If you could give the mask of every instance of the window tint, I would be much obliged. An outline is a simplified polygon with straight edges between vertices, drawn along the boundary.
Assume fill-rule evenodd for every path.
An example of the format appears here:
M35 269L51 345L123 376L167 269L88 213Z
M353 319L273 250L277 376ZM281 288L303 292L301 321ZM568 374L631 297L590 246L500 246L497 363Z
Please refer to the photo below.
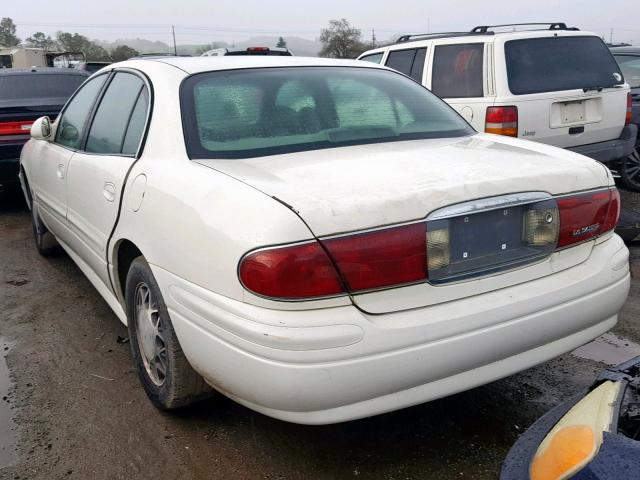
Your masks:
M303 67L249 69L227 72L210 72L193 75L185 80L181 88L181 99L184 129L188 152L191 158L245 158L358 144L420 139L457 137L472 134L472 129L447 105L424 88L394 72L369 68Z
M607 47L599 37L587 36L577 36L565 37L559 36L507 41L505 45L505 50L509 87L512 93L516 95L597 87L610 87L624 83L621 71Z
M640 88L640 56L616 55L615 57L622 71L625 80L630 84L631 88Z
M359 60L366 61L378 64L381 62L383 55L382 51L381 53L376 53L361 57Z
M146 88L141 91L131 116L123 144L122 153L126 155L136 155L145 129L149 103L148 92Z
M435 47L432 82L432 91L442 98L460 98L483 97L483 68L484 44L478 43L476 44L442 45Z
M406 75L411 77L418 82L422 82L422 75L424 68L426 53L425 47L420 49L398 50L390 51L386 62L386 66L394 69Z
M24 75L12 75L0 76L0 98L5 99L58 98L62 98L66 101L88 77L83 75L47 74L26 74Z
M118 154L122 152L124 137L137 100L144 85L143 81L135 75L123 72L118 72L108 86L97 110L87 138L86 151L94 153L113 154Z
M59 121L56 134L56 142L61 145L74 149L78 149L82 140L86 123L93 104L108 75L101 75L90 80L84 85L67 105Z

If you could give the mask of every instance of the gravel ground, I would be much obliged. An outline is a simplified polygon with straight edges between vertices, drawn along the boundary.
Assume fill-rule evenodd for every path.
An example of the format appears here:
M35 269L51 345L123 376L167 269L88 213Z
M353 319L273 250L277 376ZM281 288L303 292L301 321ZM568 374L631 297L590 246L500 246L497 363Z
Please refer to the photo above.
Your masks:
M64 254L49 260L39 257L33 246L28 213L19 199L1 199L0 206L0 342L10 373L10 382L0 366L0 392L5 398L0 412L0 479L113 479L128 478L179 479L224 478L271 479L321 478L450 479L496 479L502 460L520 432L551 407L588 384L605 365L570 354L495 383L434 402L374 418L330 426L311 427L288 424L262 416L221 397L173 414L160 413L150 405L133 371L128 344L117 341L128 333L71 260ZM614 333L640 344L640 282L634 279L631 293ZM640 210L639 195L623 194L623 206ZM632 247L633 269L640 268L640 247Z

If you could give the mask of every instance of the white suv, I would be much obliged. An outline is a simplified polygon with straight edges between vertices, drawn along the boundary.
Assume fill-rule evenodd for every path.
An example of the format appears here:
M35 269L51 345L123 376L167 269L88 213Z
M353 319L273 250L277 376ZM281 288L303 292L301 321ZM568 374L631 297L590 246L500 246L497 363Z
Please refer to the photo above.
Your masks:
M475 27L471 32L401 36L395 44L365 52L358 59L382 64L401 72L426 86L457 110L476 130L523 138L569 149L608 164L617 171L621 160L629 155L634 147L638 127L630 124L631 97L620 70L603 41L595 34L568 27L563 23L554 23L541 30L499 32L505 28L530 27L537 24L504 25Z

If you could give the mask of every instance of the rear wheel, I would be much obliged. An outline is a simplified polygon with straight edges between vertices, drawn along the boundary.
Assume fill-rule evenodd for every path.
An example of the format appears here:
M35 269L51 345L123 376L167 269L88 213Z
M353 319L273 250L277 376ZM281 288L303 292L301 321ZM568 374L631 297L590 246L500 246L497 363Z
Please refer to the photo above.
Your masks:
M640 192L640 153L638 149L635 149L632 154L622 161L620 172L623 185L630 190Z
M189 364L178 341L158 286L149 266L142 256L132 262L127 276L125 296L131 349L138 375L149 398L156 407L163 410L170 410L188 405L211 395L212 391L202 378Z
M60 247L57 241L51 232L49 232L39 216L37 207L32 204L31 209L32 226L36 248L39 254L43 256L51 256L59 251Z

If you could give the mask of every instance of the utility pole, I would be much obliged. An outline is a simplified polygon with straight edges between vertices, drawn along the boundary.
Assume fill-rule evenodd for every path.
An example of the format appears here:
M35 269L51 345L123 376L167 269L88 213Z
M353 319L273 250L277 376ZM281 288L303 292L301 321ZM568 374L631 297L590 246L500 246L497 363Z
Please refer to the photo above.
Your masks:
M430 30L431 30L430 23L431 25L430 17L428 17L427 20L427 33L431 33Z
M611 28L610 33L610 44L613 44L613 40L614 30L615 29Z
M177 55L177 50L175 34L175 29L173 25L171 26L172 30L173 42L174 51L174 55L178 56Z
M376 46L376 42L375 29L372 29L372 48L375 48Z

